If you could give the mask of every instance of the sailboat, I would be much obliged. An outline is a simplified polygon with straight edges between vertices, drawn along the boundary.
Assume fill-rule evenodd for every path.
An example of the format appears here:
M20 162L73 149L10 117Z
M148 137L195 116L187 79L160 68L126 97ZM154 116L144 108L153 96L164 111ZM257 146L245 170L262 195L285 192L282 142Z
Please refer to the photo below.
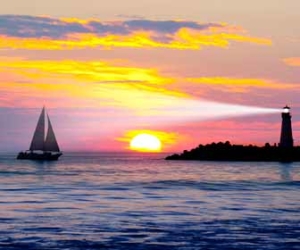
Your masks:
M29 150L18 153L17 159L23 160L27 159L28 160L57 160L62 154L59 148L54 132L48 113L47 118L48 123L47 134L45 131L45 121L46 111L44 106L43 108L38 121ZM45 134L47 135L45 139Z

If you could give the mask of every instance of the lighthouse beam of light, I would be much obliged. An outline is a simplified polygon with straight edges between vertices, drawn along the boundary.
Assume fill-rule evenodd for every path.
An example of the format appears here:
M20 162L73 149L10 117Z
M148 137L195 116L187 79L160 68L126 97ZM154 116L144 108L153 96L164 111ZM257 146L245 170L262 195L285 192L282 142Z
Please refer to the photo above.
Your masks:
M115 133L113 131L139 129L142 127L151 127L151 128L183 123L188 122L195 122L206 121L254 115L275 114L284 112L283 108L269 108L225 103L210 101L202 99L202 100L173 97L165 95L156 95L148 96L148 95L144 98L140 98L137 106L131 107L133 109L124 110L120 113L113 116L97 116L97 122L100 118L102 122L110 125L104 127L99 131L97 126L97 133L106 136L110 133Z
M264 107L250 106L217 102L205 100L201 100L189 99L174 97L168 97L164 96L166 97L161 97L163 101L164 105L157 106L150 109L150 115L149 117L145 111L145 116L141 117L141 119L144 123L151 124L157 124L173 122L203 121L246 116L257 115L269 114L282 112L282 109L276 108L268 108Z

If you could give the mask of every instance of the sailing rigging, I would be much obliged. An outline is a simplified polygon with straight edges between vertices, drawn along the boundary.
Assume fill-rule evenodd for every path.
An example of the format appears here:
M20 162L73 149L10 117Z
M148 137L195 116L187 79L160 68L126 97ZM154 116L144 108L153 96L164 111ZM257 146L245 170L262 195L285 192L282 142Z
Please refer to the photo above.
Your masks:
M62 154L58 145L54 131L48 113L46 117L46 111L45 107L43 107L30 145L30 149L24 152L19 152L17 159L21 159L44 160L57 160ZM48 122L47 125L47 133L45 133L46 129L46 125L45 118ZM46 134L46 139L45 137Z

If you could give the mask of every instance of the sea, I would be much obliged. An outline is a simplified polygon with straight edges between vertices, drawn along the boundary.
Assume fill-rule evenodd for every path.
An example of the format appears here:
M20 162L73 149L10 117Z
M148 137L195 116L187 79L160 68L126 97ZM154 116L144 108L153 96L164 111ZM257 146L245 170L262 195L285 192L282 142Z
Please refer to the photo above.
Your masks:
M175 250L210 249L265 250L300 249L300 163L226 162L164 161L165 154L120 153L66 153L56 162L17 161L14 154L2 154L0 156L0 250L41 250L45 249L92 250L96 249L145 250Z

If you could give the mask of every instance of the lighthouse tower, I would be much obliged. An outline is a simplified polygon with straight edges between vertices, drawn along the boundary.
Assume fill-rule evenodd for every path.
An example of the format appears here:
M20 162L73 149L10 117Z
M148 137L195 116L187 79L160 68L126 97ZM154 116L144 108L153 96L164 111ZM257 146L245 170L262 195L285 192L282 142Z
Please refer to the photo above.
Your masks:
M282 116L282 120L281 135L280 140L279 147L286 148L291 148L293 147L293 143L292 128L291 122L290 107L286 106L283 109Z

